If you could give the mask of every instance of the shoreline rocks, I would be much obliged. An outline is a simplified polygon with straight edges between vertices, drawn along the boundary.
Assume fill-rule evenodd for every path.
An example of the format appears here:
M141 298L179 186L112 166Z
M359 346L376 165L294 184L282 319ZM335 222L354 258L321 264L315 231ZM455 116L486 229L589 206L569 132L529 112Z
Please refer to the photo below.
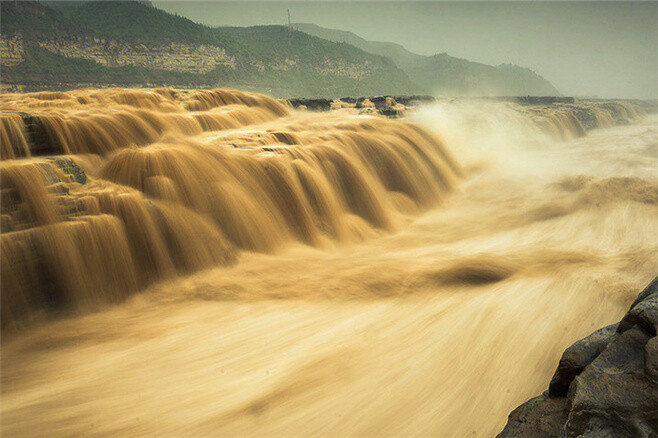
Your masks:
M498 438L528 437L658 437L658 339L655 334L658 324L658 276L640 294L620 322L600 329L583 339L578 341L565 350L547 390L541 395L531 399L515 409L509 416L508 421Z
M494 102L509 103L517 105L521 108L526 108L535 113L541 113L546 110L563 113L558 118L569 118L578 125L581 132L577 136L582 136L587 131L597 128L628 124L647 113L658 112L658 101L654 100L620 99L577 99L573 97L557 96L516 96L464 97L444 98L422 95L395 96L385 95L366 97L345 97L338 99L308 98L294 98L284 99L292 108L321 112L350 108L359 114L369 114L376 113L389 118L395 118L404 117L408 111L422 105L442 102L446 103L465 102Z

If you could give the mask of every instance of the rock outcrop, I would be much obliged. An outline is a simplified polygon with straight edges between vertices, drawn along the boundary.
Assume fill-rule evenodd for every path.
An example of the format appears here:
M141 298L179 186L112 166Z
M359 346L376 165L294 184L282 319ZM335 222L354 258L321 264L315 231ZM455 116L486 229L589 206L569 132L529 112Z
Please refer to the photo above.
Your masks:
M18 65L23 62L25 58L24 53L24 47L22 35L13 35L6 37L3 34L0 38L0 65L5 66L13 66Z
M145 43L120 41L113 39L96 38L90 36L70 37L57 37L38 41L38 46L50 52L69 58L77 58L91 60L101 65L111 67L134 66L168 71L185 72L195 74L204 74L212 71L217 68L236 70L236 58L232 56L222 47L206 44L187 44L178 42L156 43L149 42ZM0 41L7 45L4 36ZM23 39L20 34L15 38Z
M564 353L547 391L516 408L510 415L507 425L497 437L654 437L658 436L658 339L656 335L658 324L658 276L650 285L642 291L629 310L619 323L600 329L569 347Z

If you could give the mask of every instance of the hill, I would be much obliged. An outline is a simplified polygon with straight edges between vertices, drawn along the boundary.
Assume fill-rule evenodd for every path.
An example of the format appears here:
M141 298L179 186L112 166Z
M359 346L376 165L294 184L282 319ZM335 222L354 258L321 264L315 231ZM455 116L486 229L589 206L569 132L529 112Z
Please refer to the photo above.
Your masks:
M508 64L493 66L453 57L445 53L432 56L425 56L413 53L397 43L369 41L351 32L340 30L323 28L314 24L297 23L292 26L299 30L331 41L348 43L365 51L392 59L409 77L416 85L421 93L439 95L559 95L558 90L548 81L531 70L516 65Z
M92 2L53 2L47 3L2 1L0 50L3 71L2 82L4 86L21 85L33 88L73 87L81 84L96 85L147 86L170 85L182 87L235 87L285 97L303 96L334 97L349 95L412 93L416 91L406 74L387 58L366 52L349 44L332 42L281 26L262 26L246 28L210 28L158 9L145 2L114 1Z
M297 24L290 28L281 26L230 27L212 28L156 8L149 1L1 1L0 48L3 87L24 87L28 89L77 87L81 85L209 87L233 87L283 97L335 97L392 94L553 95L559 94L552 85L531 70L512 65L490 66L452 57L445 54L428 57L415 54L394 43L368 41L351 32L339 31L308 24Z
M426 57L409 51L402 45L390 42L369 41L352 32L334 29L325 28L314 24L306 23L296 23L291 26L295 29L330 41L347 43L359 48L367 52L391 58L399 67L404 69L421 60Z
M465 95L478 96L489 96L493 95L514 96L534 95L539 96L556 96L560 93L546 80L531 70L514 65L506 64L498 66L493 66L452 57L444 53L424 58L406 70L410 78L425 88L434 95L445 96Z

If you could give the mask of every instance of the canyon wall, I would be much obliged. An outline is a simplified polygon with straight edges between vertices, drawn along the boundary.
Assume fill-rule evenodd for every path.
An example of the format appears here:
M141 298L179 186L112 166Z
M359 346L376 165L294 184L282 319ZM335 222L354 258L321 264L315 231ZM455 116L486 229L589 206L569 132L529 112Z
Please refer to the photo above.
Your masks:
M24 48L22 35L18 34L18 35L5 36L5 35L0 36L0 65L5 66L14 66L24 62Z
M175 72L198 74L206 74L218 68L222 68L235 71L240 67L235 56L227 52L225 48L216 45L202 44L196 45L177 42L159 43L128 42L89 36L57 36L50 39L36 41L37 46L47 51L64 57L90 60L107 67L118 67L131 66ZM367 60L361 63L350 62L325 56L322 62L311 68L320 75L344 77L359 80L369 78L378 68ZM2 66L16 66L25 61L26 49L23 34L0 35L0 62ZM300 68L300 59L286 57L273 59L269 61L253 60L245 63L245 67L262 73L269 71L287 71Z
M173 42L162 44L128 42L91 37L57 38L38 42L39 47L68 58L81 58L94 61L102 65L111 67L122 66L136 66L170 71L187 72L197 74L207 73L218 67L236 68L236 62L235 57L228 54L224 48L205 44L195 45Z

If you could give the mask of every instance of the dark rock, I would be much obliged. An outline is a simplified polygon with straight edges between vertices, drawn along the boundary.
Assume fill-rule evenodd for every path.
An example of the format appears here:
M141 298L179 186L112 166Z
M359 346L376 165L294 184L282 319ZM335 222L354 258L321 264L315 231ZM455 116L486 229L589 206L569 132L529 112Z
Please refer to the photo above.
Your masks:
M47 131L46 131L40 118L31 114L23 112L19 112L25 126L27 139L30 147L30 151L33 156L40 156L57 154L62 153L61 148L56 146L55 141L53 141Z
M56 140L53 139L44 127L43 123L39 117L29 113L18 111L17 112L9 111L8 113L18 114L21 118L23 122L25 130L25 137L30 149L31 156L40 156L60 154L62 153L61 147Z
M654 292L636 305L626 314L620 323L618 329L621 333L636 325L640 327L648 334L652 336L656 336L656 329L658 325L658 293Z
M656 335L658 316L658 276L638 297L620 323L603 328L570 346L563 355L547 392L523 404L511 413L507 424L499 437L658 437L658 339Z
M518 407L509 415L508 423L498 437L502 438L511 437L527 437L546 438L559 436L562 432L564 423L567 418L567 401L563 398L550 398L547 393L541 395L532 399Z
M435 97L426 95L413 95L409 96L394 96L395 101L405 106L410 107L416 106L422 104L431 103L437 100Z
M521 104L532 105L543 105L559 103L574 103L575 101L574 97L551 96L521 96L515 98L515 101Z
M379 111L380 114L390 118L399 118L404 116L404 111L400 109L394 108L386 108L388 109L383 109Z
M71 176L76 183L84 184L87 182L87 178L86 174L82 168L72 159L67 157L53 157L48 159L51 161L60 169L65 173Z
M386 101L386 98L392 96L373 96L375 97L370 97L370 101L379 109L379 108L384 106Z
M290 104L295 108L298 108L303 105L309 110L318 111L328 111L331 109L331 105L332 101L328 99L301 99L298 98L294 99L289 99Z
M616 330L618 325L614 324L598 330L587 337L578 341L568 348L563 354L559 362L558 367L549 385L549 394L553 397L565 397L574 378L581 373L586 366L593 362L608 344L618 336Z
M614 341L578 376L574 379L568 398L571 403L569 418L566 424L566 435L570 438L590 433L599 435L605 433L623 437L646 436L658 436L658 385L651 381L645 372L645 348L650 338L641 328L633 327L623 333Z
M658 383L658 337L652 337L647 343L645 347L645 361L644 368L648 378L654 383Z
M648 295L656 294L658 291L658 277L656 277L638 296L632 304L630 308L633 309L635 306L650 296Z

